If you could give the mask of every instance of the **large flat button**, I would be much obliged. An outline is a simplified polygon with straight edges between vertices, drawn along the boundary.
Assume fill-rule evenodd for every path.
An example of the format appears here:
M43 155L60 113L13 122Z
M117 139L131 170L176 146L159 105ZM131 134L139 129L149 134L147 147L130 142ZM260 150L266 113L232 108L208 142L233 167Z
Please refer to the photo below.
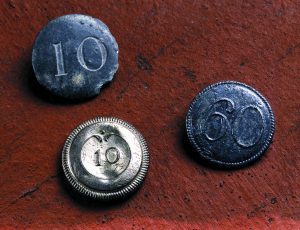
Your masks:
M36 39L32 53L32 64L38 82L54 94L66 98L84 98L97 95L104 84L111 81L118 68L118 46L114 38L105 24L99 20L85 15L74 14L59 17L51 21L41 30Z
M63 169L67 179L75 190L82 194L92 198L103 200L110 200L125 197L135 191L142 183L147 172L149 163L149 156L145 140L139 132L131 125L123 121L116 118L100 117L85 122L74 129L66 141L62 154L62 159Z
M198 94L190 106L186 119L186 127L188 136L190 141L198 153L204 158L210 162L220 166L231 167L240 166L244 166L258 159L270 145L274 130L274 118L272 110L268 102L261 94L251 87L239 82L226 81L211 85Z

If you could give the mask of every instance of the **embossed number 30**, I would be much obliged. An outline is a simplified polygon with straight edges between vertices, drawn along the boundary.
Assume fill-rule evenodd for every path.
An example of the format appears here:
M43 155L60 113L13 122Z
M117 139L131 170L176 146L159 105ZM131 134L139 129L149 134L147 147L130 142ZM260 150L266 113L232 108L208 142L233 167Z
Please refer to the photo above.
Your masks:
M86 37L80 44L77 50L77 59L80 65L86 70L94 72L100 70L106 62L107 54L106 50L104 46L97 38L91 37ZM101 57L101 63L99 67L95 68L88 67L84 57L83 54L83 47L86 41L93 41L98 47L100 51ZM65 71L64 61L61 42L60 42L56 44L52 44L55 50L56 60L57 70L57 74L54 76L63 76L68 74Z
M200 132L204 135L207 140L212 141L216 141L218 140L227 134L229 129L235 141L239 145L246 148L254 146L258 142L262 135L264 128L264 121L263 116L261 110L257 106L251 105L245 107L239 110L237 114L233 118L232 124L229 122L228 117L223 113L232 114L235 110L235 106L233 101L227 98L223 98L214 103L209 109L206 115L200 124ZM215 107L222 108L223 103L226 103L225 112L217 112Z

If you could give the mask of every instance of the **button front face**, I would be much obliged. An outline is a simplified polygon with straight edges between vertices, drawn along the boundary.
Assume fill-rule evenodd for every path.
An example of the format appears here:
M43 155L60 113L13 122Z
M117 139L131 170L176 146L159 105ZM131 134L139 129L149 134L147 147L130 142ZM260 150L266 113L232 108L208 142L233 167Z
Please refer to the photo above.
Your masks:
M143 180L148 169L149 159L146 143L140 133L132 126L125 122L115 118L102 118L100 117L83 123L74 130L66 141L62 155L63 169L68 180L77 191L89 197L104 200L108 200L123 197L131 193L136 190Z
M218 165L228 167L243 166L254 161L259 158L268 147L271 141L274 131L274 117L270 105L262 95L252 88L242 83L227 81L214 84L206 88L195 98L190 107L186 120L187 133L191 143L200 155L209 161Z
M46 25L38 35L33 48L32 57L32 64L36 77L40 84L56 95L67 98L84 98L93 96L99 94L102 85L112 80L114 75L118 68L118 46L114 38L105 24L99 20L85 15L74 14L62 16L51 21Z

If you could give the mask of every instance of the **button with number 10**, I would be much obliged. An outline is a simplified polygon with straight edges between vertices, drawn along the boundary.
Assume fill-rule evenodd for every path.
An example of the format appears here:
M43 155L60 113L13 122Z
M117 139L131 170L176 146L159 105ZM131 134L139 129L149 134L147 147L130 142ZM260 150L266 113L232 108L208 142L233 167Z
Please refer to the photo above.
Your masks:
M149 155L147 146L145 141L141 134L130 124L117 118L109 117L99 117L87 121L75 128L66 141L62 154L63 170L68 181L75 190L80 194L90 198L106 201L126 198L138 189L142 183L146 175L149 164Z
M32 64L38 82L54 94L61 97L70 98L85 98L94 96L99 94L101 87L106 83L111 81L118 68L118 46L114 38L105 24L99 20L85 15L74 14L59 17L49 22L41 31L38 35L35 42L32 53Z

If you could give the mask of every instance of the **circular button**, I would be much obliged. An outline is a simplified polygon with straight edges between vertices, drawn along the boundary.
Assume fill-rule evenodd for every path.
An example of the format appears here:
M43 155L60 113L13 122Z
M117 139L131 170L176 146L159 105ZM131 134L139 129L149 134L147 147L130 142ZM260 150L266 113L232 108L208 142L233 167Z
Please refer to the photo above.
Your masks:
M105 24L99 20L86 15L72 14L59 17L49 22L39 33L34 44L32 54L32 64L38 82L50 91L56 95L67 98L84 98L97 95L104 84L111 81L118 68L118 46L114 38Z
M271 107L265 98L258 92L254 89L242 83L230 81L226 81L211 85L198 94L190 106L186 119L186 123L187 133L190 141L199 154L207 160L217 165L227 167L244 166L258 159L270 145L274 130L274 116Z
M135 191L142 182L147 172L149 163L149 156L145 140L139 132L131 125L117 118L100 117L85 122L74 129L66 141L62 154L63 169L66 177L72 186L80 193L92 198L103 200L109 200L124 197Z

